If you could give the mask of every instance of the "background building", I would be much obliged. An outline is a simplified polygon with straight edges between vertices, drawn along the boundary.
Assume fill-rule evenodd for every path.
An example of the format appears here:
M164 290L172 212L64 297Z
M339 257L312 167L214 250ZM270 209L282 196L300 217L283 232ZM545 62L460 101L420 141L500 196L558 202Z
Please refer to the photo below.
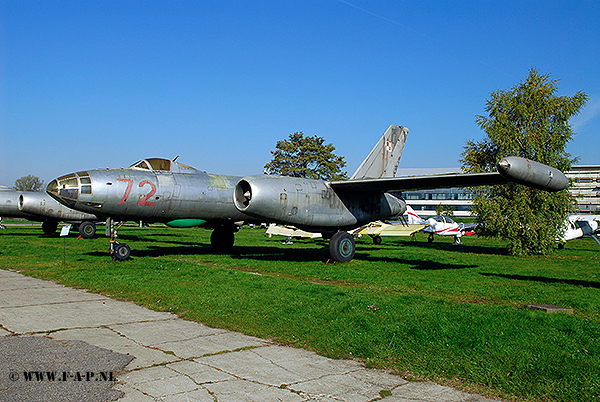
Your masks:
M578 208L581 213L587 213L600 214L600 166L590 166L583 165L579 166L573 166L571 171L566 173L567 177L572 180L571 192L577 200Z

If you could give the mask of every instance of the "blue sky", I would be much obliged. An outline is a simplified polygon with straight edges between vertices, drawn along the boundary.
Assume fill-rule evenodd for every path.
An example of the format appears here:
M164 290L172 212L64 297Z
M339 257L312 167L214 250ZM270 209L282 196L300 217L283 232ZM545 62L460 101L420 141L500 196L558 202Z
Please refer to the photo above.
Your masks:
M410 131L400 166L404 168L456 168L467 139L481 140L485 133L475 124L475 116L483 113L491 91L510 89L525 79L532 67L557 79L559 94L571 96L581 89L591 97L586 107L572 122L577 134L567 150L583 164L600 164L600 3L596 1L427 1L423 2L338 0L306 1L0 1L0 183L11 187L16 179L31 173L47 182L62 174L100 167L125 167L144 157L179 157L179 161L212 173L245 175L261 173L278 141L297 131L324 137L347 162L350 175L390 124L406 125Z

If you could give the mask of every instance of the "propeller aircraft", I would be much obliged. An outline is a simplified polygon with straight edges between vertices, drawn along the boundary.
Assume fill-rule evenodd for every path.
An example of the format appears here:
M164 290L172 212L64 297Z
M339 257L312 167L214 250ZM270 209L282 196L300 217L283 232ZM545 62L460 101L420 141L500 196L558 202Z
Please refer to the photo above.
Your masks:
M454 244L461 244L461 236L467 236L475 234L476 223L462 223L456 222L452 219L450 217L437 215L426 219L421 218L408 204L406 214L409 223L414 224L421 224L426 225L421 231L428 233L428 242L433 242L434 238L434 234L444 236L454 236Z

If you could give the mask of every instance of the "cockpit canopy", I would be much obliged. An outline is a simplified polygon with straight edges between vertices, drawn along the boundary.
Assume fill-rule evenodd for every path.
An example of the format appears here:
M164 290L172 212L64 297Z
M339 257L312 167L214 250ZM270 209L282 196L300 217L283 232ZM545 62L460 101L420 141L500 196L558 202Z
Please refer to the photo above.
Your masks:
M187 171L195 171L196 169L187 165L181 164L181 163L161 158L150 158L141 160L130 166L130 168L137 169L156 171L163 171L179 173L184 173Z
M432 216L431 219L441 223L448 223L452 224L456 222L450 218L449 217L436 215L437 216Z

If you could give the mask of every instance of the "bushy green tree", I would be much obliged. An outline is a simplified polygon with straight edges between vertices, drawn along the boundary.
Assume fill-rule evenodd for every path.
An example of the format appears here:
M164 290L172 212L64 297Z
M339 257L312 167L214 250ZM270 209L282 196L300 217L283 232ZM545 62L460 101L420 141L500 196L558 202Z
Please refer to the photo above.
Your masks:
M476 122L485 132L487 137L479 142L468 140L461 158L462 168L468 172L492 172L501 158L512 155L528 158L568 172L575 161L566 151L566 146L574 134L568 120L579 112L589 97L581 91L570 97L556 95L558 81L551 79L549 74L542 75L535 69L531 69L527 78L509 91L498 90L492 93L486 104L487 116L477 116ZM575 203L568 190L551 193L512 183L499 186L474 188L474 211L479 221L485 222L481 235L498 236L509 241L508 247L511 254L518 255L539 253L546 254L555 248L557 237L564 231L563 223L569 211L573 210Z
M455 216L455 207L451 205L446 205L438 204L436 207L436 215L449 217L450 218L454 218Z
M21 191L35 191L37 192L42 191L44 182L35 176L29 175L20 178L15 181L14 189Z
M290 134L288 140L278 141L276 145L276 150L270 152L273 156L272 161L264 166L265 170L268 174L326 180L339 180L347 177L346 173L341 169L347 165L343 157L334 155L335 147L331 144L325 144L324 138L317 136L306 136L301 132Z

